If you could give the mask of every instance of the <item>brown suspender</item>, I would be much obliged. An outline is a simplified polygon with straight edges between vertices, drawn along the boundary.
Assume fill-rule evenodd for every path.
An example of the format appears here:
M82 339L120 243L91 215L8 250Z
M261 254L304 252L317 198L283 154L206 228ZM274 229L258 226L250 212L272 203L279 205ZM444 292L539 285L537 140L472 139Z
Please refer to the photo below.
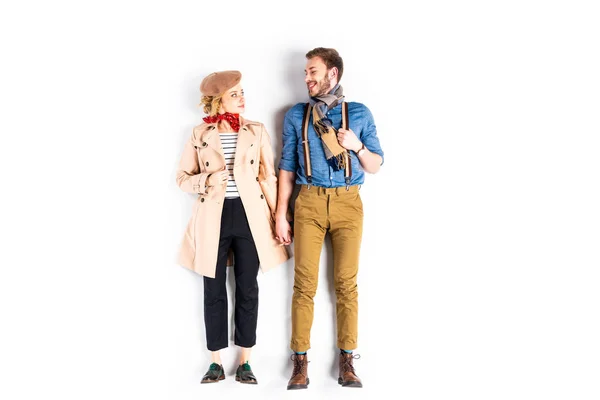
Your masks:
M310 156L308 136L308 123L310 116L310 112L312 108L309 102L305 106L302 130L303 130L302 137L304 149L304 153L305 169L308 186L310 188L312 181L312 172L310 160Z
M352 172L350 153L351 152L347 151L343 154L345 154L345 174L346 190L349 189ZM342 106L342 123L341 125L342 129L348 129L349 120L348 115L348 103L343 101Z
M305 170L309 189L312 184L312 171L310 159L310 154L308 136L308 125L312 108L312 107L308 102L305 106L302 127L302 140L304 151ZM346 188L348 191L352 173L350 153L346 151L345 156L345 176ZM348 129L348 106L347 102L342 102L342 123L341 125L342 129Z

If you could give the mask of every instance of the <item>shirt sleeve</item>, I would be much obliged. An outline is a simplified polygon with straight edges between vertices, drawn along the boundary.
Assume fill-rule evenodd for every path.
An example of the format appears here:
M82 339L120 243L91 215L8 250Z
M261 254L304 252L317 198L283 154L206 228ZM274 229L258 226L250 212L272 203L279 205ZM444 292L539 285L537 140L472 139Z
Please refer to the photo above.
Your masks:
M296 128L293 119L293 108L286 113L284 120L282 140L282 155L279 164L279 169L280 169L292 172L296 172L298 168L298 159L297 146L298 138Z
M377 131L374 119L372 114L369 109L365 107L365 115L366 119L364 127L360 135L360 139L368 150L381 156L382 160L382 166L384 161L384 154L377 136Z

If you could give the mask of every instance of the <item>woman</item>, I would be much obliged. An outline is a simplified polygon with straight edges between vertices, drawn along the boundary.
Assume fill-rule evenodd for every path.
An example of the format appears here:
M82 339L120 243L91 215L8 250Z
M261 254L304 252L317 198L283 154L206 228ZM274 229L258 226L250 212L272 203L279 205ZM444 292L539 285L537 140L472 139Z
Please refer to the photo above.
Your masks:
M183 191L199 195L183 240L179 261L184 266L204 276L204 315L208 350L212 352L212 362L201 383L217 382L226 378L220 356L220 350L228 346L228 318L226 280L228 253L233 253L233 271L236 283L234 316L235 326L234 344L242 348L235 380L245 383L257 384L257 380L249 365L251 349L255 344L258 306L258 292L257 276L259 268L264 272L286 261L289 257L285 247L281 246L274 237L274 215L276 208L277 182L270 139L263 124L241 118L245 108L245 101L240 71L222 71L209 74L200 85L205 114L204 123L194 128L191 139L186 143L177 174L177 183Z

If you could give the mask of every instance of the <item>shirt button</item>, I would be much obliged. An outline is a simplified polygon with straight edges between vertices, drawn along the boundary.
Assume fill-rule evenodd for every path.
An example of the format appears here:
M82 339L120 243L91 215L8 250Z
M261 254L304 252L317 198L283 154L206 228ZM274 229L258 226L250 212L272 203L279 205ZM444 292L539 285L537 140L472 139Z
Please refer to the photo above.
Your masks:
M254 160L251 160L250 163L253 164L254 162Z

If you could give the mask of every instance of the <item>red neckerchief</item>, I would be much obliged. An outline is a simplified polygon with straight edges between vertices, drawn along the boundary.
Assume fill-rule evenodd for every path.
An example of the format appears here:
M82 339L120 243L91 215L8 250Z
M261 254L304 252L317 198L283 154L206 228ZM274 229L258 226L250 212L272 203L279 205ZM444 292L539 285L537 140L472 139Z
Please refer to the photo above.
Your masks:
M239 114L234 114L227 112L226 113L209 116L203 118L203 121L207 123L212 123L217 122L221 120L225 120L230 124L232 129L236 132L238 132L240 127Z

